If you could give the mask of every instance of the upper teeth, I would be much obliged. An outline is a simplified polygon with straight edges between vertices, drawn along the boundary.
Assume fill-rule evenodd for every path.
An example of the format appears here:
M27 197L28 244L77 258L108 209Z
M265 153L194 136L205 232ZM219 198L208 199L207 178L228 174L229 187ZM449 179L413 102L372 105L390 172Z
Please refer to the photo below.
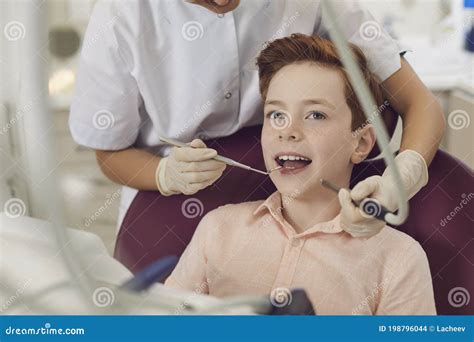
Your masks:
M278 159L283 160L297 160L310 161L310 159L303 157L291 155L281 155L283 156L279 156Z

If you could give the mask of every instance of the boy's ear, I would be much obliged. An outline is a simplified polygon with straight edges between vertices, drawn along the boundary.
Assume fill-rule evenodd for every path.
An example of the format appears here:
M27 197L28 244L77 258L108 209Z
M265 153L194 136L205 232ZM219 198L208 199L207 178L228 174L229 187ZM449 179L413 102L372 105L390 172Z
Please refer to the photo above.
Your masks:
M361 128L360 128L353 132L354 138L354 144L355 148L351 156L351 162L354 164L358 164L365 160L371 151L376 142L376 138L373 126L369 124Z

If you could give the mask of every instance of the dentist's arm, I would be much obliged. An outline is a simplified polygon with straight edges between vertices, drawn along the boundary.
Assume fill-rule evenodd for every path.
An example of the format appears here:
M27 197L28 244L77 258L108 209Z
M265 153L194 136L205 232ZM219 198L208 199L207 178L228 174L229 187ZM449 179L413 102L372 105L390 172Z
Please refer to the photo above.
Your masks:
M427 168L434 156L444 133L446 124L442 109L436 98L424 85L407 62L402 57L400 69L381 84L384 94L394 109L401 115L403 122L403 131L400 154L394 159L400 172L405 191L409 200L428 183L428 172ZM390 170L386 169L382 176L372 176L358 183L350 192L341 191L339 198L342 207L341 214L341 225L345 231L355 237L369 237L376 234L385 226L384 222L376 219L363 217L359 210L354 210L350 200L359 201L367 197L377 198L383 206L394 212L398 209L396 185L393 181Z
M112 151L96 150L96 157L103 173L114 182L141 190L158 190L165 196L176 194L193 194L215 182L222 174L226 166L224 163L211 159L218 154L214 149L207 148L203 140L195 139L185 147L173 147L169 156L165 157L156 156L144 150L130 148L118 151Z
M394 74L382 83L382 87L386 98L397 113L401 115L403 122L403 132L401 144L401 151L408 150L412 150L418 152L424 159L427 165L430 164L438 148L444 133L446 125L444 114L441 106L434 95L430 92L422 82L406 60L401 57L401 68Z
M161 159L162 158L144 150L133 148L129 148L124 150L114 151L96 150L96 159L103 173L112 181L119 184L124 185L141 190L158 190L157 184L155 178L155 172Z

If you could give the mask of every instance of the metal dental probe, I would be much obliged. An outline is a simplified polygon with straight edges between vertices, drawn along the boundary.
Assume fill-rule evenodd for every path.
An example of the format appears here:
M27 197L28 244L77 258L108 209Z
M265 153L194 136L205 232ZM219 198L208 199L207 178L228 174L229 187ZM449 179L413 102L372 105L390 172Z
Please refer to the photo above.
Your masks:
M244 164L238 162L232 159L218 155L216 157L212 158L212 159L223 162L224 163L230 166L232 166L259 173L264 175L268 175L272 172L282 168L282 166L279 166L269 170L267 172L256 169ZM167 144L178 147L190 147L190 146L175 140L167 138L160 137L160 141L161 141Z

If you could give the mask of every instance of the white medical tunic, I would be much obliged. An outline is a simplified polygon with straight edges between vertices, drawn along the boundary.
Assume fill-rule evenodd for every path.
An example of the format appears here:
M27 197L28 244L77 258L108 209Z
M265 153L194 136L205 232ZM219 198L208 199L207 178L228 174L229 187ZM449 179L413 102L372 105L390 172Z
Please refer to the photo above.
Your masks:
M160 155L167 155L168 149L160 144L159 137L163 136L188 142L195 138L203 139L228 136L242 128L263 122L262 106L258 86L258 73L255 65L256 57L267 42L295 33L315 34L327 37L328 22L321 15L320 0L243 0L235 10L224 15L218 15L200 6L181 0L114 0L98 2L91 17L83 43L76 87L69 122L71 133L76 142L94 149L118 150L130 147L144 148ZM400 68L399 46L375 21L371 14L356 1L331 1L336 7L339 21L349 41L358 45L367 55L371 69L382 82ZM137 191L124 186L120 207L119 226Z

